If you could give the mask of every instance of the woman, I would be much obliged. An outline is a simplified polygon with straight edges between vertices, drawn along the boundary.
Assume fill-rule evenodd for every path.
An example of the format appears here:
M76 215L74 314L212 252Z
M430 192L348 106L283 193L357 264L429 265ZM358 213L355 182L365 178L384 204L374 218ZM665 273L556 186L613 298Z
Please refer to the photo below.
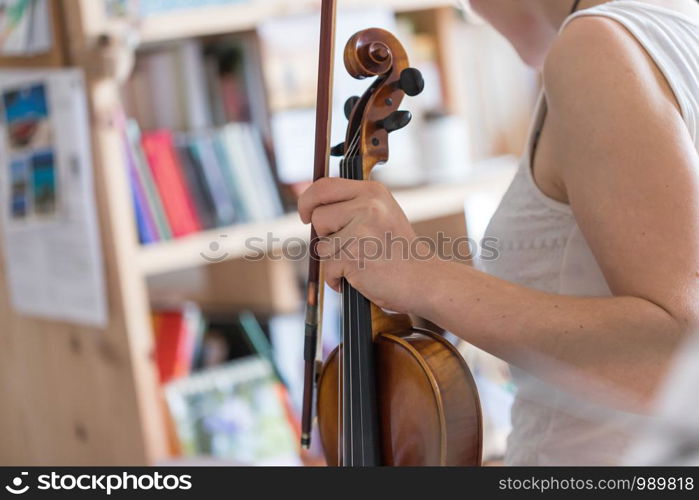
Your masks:
M699 7L694 0L471 0L471 6L507 38L527 63L542 70L544 89L526 155L486 234L497 239L498 258L485 264L487 274L460 264L431 259L393 257L361 262L338 250L344 243L366 237L415 239L415 233L391 194L379 184L332 178L316 182L298 201L303 222L313 222L319 234L334 237L319 244L328 283L336 289L342 276L378 306L419 315L512 364L518 391L512 414L513 430L508 442L506 463L522 465L605 465L621 461L629 438L613 418L594 418L602 404L624 412L642 412L654 398L679 344L699 326Z

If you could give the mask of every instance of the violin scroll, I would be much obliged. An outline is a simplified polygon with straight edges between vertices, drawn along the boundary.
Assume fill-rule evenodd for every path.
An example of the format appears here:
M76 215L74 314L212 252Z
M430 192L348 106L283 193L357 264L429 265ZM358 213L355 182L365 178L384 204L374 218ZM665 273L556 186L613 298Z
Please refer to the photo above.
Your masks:
M397 110L405 95L414 96L423 91L424 81L418 69L409 67L408 57L404 48L394 35L385 30L377 28L370 28L357 33L347 42L344 52L344 63L349 74L358 79L376 77L375 81L361 98L351 98L346 102L344 112L349 121L345 143L353 147L335 147L333 155L341 153L350 157L360 157L362 161L363 178L368 179L372 169L376 164L388 162L388 134L404 127L410 122L411 116L409 112Z

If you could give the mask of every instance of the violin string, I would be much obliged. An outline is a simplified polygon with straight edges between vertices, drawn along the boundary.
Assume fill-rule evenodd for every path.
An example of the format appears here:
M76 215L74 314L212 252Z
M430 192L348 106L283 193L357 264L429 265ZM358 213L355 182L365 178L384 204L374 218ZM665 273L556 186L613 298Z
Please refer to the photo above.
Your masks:
M338 386L339 384L338 396L338 465L344 465L344 456L345 420L342 413L345 407L344 394L345 396L344 365L344 350L347 346L344 345L344 338L345 318L346 312L344 309L344 296L345 292L344 281L341 281L341 293L343 306L341 310L342 317L341 322L343 330L338 352L340 356L338 366ZM340 163L340 173L341 177L345 177L346 159Z
M352 361L352 352L354 349L353 345L354 318L352 303L352 292L346 279L343 279L343 285L346 289L345 293L349 293L349 328L345 337L347 344L347 366L344 367L347 374L345 383L349 386L344 390L348 391L348 395L347 402L353 403L348 405L349 426L347 427L349 431L349 466L354 465L354 394L352 381L354 373L354 364ZM349 165L346 166L346 171L347 177L351 178L354 156L352 156Z
M346 158L349 158L355 156L355 154L358 150L359 137L360 133L358 129L354 137L351 142L350 146L348 149L348 153L346 154Z
M362 464L366 463L365 458L364 421L364 409L360 407L360 434L362 446L361 448L362 458ZM358 293L354 293L354 297L357 302L357 306L355 309L357 316L357 324L360 324L359 317L359 304L360 298ZM362 349L360 343L358 347L358 355L357 366L362 366ZM361 378L359 381L359 402L363 401L362 392L363 381ZM359 337L356 341L359 343ZM359 335L360 333L358 330L357 332Z
M343 346L341 342L338 348L338 390L337 413L338 442L337 445L338 451L337 455L338 465L342 465L342 456L343 450L342 445L344 437L344 430L342 426L342 416L341 412L343 407L341 404L344 394L342 381L343 365L342 357L344 356ZM343 326L344 324L344 307L341 311L342 318L341 319Z
M354 375L354 365L352 360L354 347L353 348L354 314L352 300L352 294L351 289L349 290L350 326L347 336L348 348L348 365L347 367L348 375L346 383L348 384L348 401L352 402L348 409L349 419L349 424L348 428L349 432L349 461L350 465L354 465L354 423L353 419L355 410L354 403L353 381Z
M344 417L341 412L345 411L345 406L340 404L341 401L346 402L345 398L346 384L344 373L345 372L344 359L344 349L349 349L347 353L349 357L349 365L347 369L350 374L348 400L352 399L351 363L352 351L352 342L351 335L353 319L351 296L348 302L350 309L348 312L349 330L348 335L343 335L350 344L342 347L338 352L341 356L338 365L338 384L339 386L338 393L338 461L341 465L344 458L345 434L345 428L349 429L350 444L349 455L352 462L353 451L352 447L354 442L353 437L352 412L352 408L348 407L346 410L350 417L349 425L345 426ZM354 156L358 149L360 132L358 128L345 155L345 160L341 165L341 177L350 177L348 173L347 159L351 160ZM347 292L345 288L345 282L343 279L341 293L344 297Z
M355 441L354 434L355 429L354 422L354 414L356 409L354 405L355 400L354 395L354 370L355 364L353 363L354 339L354 333L356 326L354 320L354 306L353 301L354 295L350 286L346 281L349 295L349 313L350 320L349 324L350 328L347 334L348 349L348 363L347 370L349 375L347 379L348 387L348 401L352 402L348 409L349 421L349 460L350 465L355 465L354 454L355 453L354 446ZM348 177L353 178L354 156L351 156L352 160L347 169Z

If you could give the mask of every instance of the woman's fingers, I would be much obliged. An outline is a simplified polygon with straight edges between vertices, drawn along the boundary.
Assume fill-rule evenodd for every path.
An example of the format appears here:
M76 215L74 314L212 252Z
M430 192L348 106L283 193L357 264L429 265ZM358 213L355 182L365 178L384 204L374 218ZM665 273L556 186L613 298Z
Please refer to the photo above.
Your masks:
M356 235L357 228L353 227L358 224L352 223L338 232L333 234L328 237L321 238L316 247L317 252L324 267L324 274L326 282L335 290L339 291L340 282L343 277L350 281L352 275L359 269L362 258L360 254L359 242Z
M361 204L357 202L355 197L355 199L328 205L319 206L312 212L311 221L319 236L327 236L336 233L349 224L357 214Z
M298 203L298 210L301 218L304 223L310 223L313 212L320 206L328 205L350 200L359 196L365 188L365 182L340 178L322 178L311 185L300 197Z
M316 245L316 252L321 259L328 260L342 260L347 259L349 260L356 259L356 254L353 250L356 243L356 236L353 235L350 228L346 227L341 230L321 238Z
M331 288L337 292L341 292L341 281L344 277L351 285L356 272L356 266L354 267L347 260L331 259L323 262L323 266L324 278L326 282Z
M341 292L340 286L341 280L343 276L343 266L342 262L336 261L328 261L323 264L323 275L326 283L336 292Z

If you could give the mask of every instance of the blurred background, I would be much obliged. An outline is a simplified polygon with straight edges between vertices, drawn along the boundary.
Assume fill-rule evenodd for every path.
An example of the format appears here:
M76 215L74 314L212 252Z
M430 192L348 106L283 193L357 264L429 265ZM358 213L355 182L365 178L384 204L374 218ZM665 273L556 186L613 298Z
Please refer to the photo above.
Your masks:
M312 173L320 0L0 0L0 66L3 220L0 295L0 463L36 465L210 463L253 465L323 463L317 438L308 454L298 448L302 379L303 313L308 229L295 214L296 197L307 187ZM414 114L411 125L391 135L389 163L374 170L376 177L391 188L420 234L467 235L477 241L511 179L524 145L539 83L537 75L525 67L502 37L450 0L338 0L332 144L343 142L346 124L343 107L346 98L364 93L370 82L353 80L344 70L341 54L348 37L362 29L379 26L396 34L425 80L425 92L402 105ZM505 365L446 334L466 356L477 379L486 418L485 458L495 464L503 455L512 389ZM325 355L337 345L339 332L337 295L327 290L322 343Z

